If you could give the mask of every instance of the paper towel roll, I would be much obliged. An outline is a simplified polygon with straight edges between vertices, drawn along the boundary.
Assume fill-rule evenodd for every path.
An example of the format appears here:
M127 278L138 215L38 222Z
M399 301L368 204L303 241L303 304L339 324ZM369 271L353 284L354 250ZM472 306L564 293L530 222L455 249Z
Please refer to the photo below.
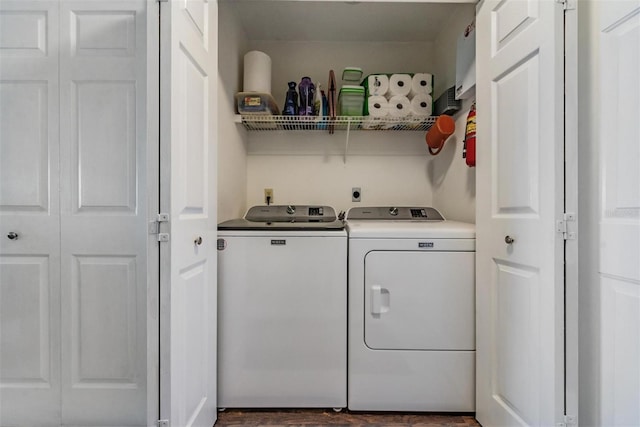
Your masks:
M411 100L411 115L419 117L427 117L432 115L432 105L433 101L431 96L425 93L414 95L414 97Z
M271 58L263 52L259 51L250 51L244 55L244 67L243 90L245 92L258 92L271 94Z
M402 95L395 95L389 99L388 104L389 102L388 114L393 117L404 117L409 115L411 111L411 103L407 97Z
M411 90L412 78L409 74L393 74L389 79L389 90L387 94L388 98L398 95L407 96Z
M421 93L431 94L433 89L432 86L432 75L428 73L417 73L412 77L411 88L409 95L411 97Z
M388 94L389 86L389 77L386 75L370 75L367 79L369 94L373 96L382 95Z
M389 105L387 99L383 96L370 96L367 100L368 110L369 116L376 117L383 117L389 115Z

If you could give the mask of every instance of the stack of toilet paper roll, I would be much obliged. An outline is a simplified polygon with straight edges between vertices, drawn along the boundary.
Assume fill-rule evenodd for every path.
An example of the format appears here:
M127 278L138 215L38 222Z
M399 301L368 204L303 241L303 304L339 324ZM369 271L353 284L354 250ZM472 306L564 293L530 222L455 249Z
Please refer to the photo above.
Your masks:
M383 74L369 75L367 79L368 93L367 104L369 116L374 117L392 117L399 118L411 116L416 117L428 117L432 115L432 75L428 73L417 73L412 76L411 74L395 74L387 75Z

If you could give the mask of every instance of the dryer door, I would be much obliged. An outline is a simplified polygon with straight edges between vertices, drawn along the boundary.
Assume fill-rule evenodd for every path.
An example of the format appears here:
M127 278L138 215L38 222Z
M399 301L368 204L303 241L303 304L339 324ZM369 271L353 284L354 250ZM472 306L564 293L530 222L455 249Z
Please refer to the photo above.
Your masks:
M475 268L475 252L382 251L372 251L365 256L365 343L371 349L420 350L475 350L474 302L475 294L474 272Z

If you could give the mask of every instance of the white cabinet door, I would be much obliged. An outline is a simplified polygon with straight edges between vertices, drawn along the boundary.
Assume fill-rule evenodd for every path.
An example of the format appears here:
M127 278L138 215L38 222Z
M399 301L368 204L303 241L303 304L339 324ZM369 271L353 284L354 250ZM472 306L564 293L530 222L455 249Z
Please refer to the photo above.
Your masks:
M600 425L615 426L640 425L640 265L640 170L638 166L640 159L640 145L637 138L640 133L640 85L637 78L640 73L640 1L636 0L599 2L599 53L600 113L597 118L600 125L600 168L601 178L600 244L601 326L601 389L599 394L602 400Z
M162 311L161 323L165 324L161 341L161 415L174 426L212 426L216 418L216 339L217 333L216 210L217 72L217 2L210 0L177 0L161 4L161 165L163 190L161 198L162 209L171 215L171 242L162 246Z
M486 0L480 4L477 16L477 99L478 104L477 233L477 418L485 426L537 425L551 426L564 421L564 321L563 234L556 231L556 221L562 219L564 192L563 168L564 130L563 89L563 6L555 1L519 0Z
M1 1L0 6L0 425L59 425L60 411L60 290L59 209L58 52L58 5L54 2ZM8 237L11 232L18 234L13 240Z

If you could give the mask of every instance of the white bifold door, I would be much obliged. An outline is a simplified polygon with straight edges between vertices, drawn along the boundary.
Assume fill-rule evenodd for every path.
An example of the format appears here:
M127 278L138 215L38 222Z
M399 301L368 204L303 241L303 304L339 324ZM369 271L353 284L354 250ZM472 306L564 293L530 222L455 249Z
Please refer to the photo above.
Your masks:
M564 210L564 74L563 22L564 10L561 2L530 0L485 0L479 4L476 23L478 137L477 180L477 322L477 418L483 426L554 426L564 422L564 242L561 224Z
M599 37L600 45L598 55L600 95L600 113L597 119L600 126L600 210L599 215L600 237L600 280L601 306L600 321L601 369L600 388L601 403L599 424L605 426L640 426L640 262L640 170L638 166L640 159L640 119L640 85L638 78L640 71L640 0L598 1Z
M174 0L161 3L161 136L162 211L170 214L170 244L163 243L161 254L161 331L161 417L173 426L212 426L216 418L217 400L216 396L217 278L217 202L216 155L217 147L217 2L213 0Z
M158 203L158 177L148 159L157 158L158 144L148 142L148 89L157 90L157 78L148 78L148 9L152 4L144 0L102 1L4 1L0 2L0 425L58 425L143 426L158 420L158 356L157 285L158 246L147 232L147 224Z

